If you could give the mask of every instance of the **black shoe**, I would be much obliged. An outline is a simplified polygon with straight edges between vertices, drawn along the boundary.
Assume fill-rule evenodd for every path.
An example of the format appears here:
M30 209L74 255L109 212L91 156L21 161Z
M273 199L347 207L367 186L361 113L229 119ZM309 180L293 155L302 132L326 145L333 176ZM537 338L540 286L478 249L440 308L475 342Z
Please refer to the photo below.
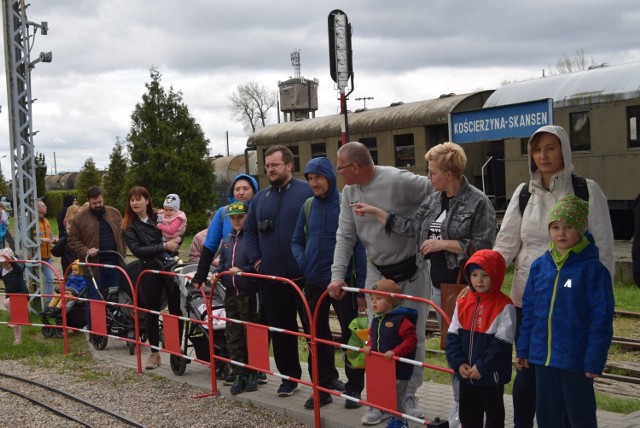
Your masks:
M277 395L281 397L291 396L295 392L299 389L298 385L297 383L292 381L284 380L281 384L277 391Z
M228 374L224 379L223 381L224 385L233 385L233 384L235 380L235 375L231 374Z
M244 391L249 392L257 391L258 387L258 385L257 376L255 372L252 372L247 375L244 388Z
M267 376L266 373L262 372L258 372L257 375L257 380L258 384L267 384L268 382Z
M329 404L333 402L332 398L330 394L324 392L320 392L320 405L321 407L325 405ZM304 402L304 407L307 409L314 409L315 402L313 396L312 396Z
M330 388L336 391L340 392L344 392L346 391L346 387L344 383L338 378L337 378L333 380Z
M239 394L245 390L245 379L244 375L238 374L235 377L234 382L230 389L230 393L233 395Z
M345 403L344 407L347 409L354 409L362 407L362 404L350 400L346 400ZM348 395L359 400L360 398L361 400L361 394L356 392L346 392L346 395Z

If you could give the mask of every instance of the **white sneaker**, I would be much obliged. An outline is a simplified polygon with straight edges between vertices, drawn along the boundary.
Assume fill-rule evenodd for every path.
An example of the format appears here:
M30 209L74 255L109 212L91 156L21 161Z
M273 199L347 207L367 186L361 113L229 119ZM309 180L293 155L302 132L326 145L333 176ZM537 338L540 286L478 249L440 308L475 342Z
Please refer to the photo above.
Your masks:
M418 404L418 400L414 394L407 394L404 404L405 409L405 413L417 418L424 418L424 411Z
M459 413L459 404L460 403L456 402L454 407L451 410L448 416L449 427L452 428L459 428L460 426Z
M376 408L370 407L368 411L362 416L361 423L364 425L375 425L390 417L391 415L383 412Z

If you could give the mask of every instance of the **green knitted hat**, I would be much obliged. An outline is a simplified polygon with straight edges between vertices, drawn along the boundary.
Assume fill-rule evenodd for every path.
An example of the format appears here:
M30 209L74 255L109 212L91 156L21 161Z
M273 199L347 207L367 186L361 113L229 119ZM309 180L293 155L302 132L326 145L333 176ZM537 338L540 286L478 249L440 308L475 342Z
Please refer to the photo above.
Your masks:
M571 225L583 236L587 228L588 214L589 208L588 203L577 197L572 195L564 198L556 202L556 203L549 213L547 219L548 226L555 221L560 221Z

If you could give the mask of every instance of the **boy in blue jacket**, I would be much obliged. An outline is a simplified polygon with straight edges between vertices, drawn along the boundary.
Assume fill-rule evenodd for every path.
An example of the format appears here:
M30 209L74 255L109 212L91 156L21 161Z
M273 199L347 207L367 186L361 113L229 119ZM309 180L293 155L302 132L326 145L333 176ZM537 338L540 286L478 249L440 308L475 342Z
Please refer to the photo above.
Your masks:
M504 427L505 414L503 397L504 387L511 379L512 348L515 340L516 312L511 300L501 289L506 270L505 260L498 252L491 250L480 250L473 254L464 267L464 273L471 288L471 292L457 300L453 317L447 334L446 345L446 352L448 363L460 380L459 416L461 425L466 428L483 427ZM486 414L486 425L482 424Z
M368 354L371 350L383 353L388 360L395 356L415 360L417 341L416 325L418 313L415 309L403 307L399 305L396 298L384 295L371 294L371 303L374 314L369 332L369 336L366 346L363 347L363 351ZM409 380L413 372L413 365L396 360L396 387L397 411L401 413L405 411L405 402ZM373 285L372 290L390 293L400 294L401 290L397 283L388 279L381 279ZM387 428L397 428L408 427L408 423L403 419L394 416L387 424Z
M225 298L224 302L226 314L228 318L255 323L259 320L257 304L257 287L253 278L234 275L240 272L251 272L249 261L245 248L243 229L248 207L244 202L239 201L233 203L228 206L226 215L230 218L233 231L223 240L220 255L220 262L215 271L216 275L226 270L233 274L220 276L220 280L225 289ZM245 325L236 323L227 323L225 334L230 359L244 363L248 362ZM249 392L258 390L257 372L236 365L232 365L232 373L234 380L229 392L234 395L244 391Z
M522 322L516 348L517 352L516 368L521 369L534 363L536 367L536 414L538 425L546 427L562 427L566 419L571 427L597 427L596 408L593 379L603 371L613 333L614 298L610 273L599 260L598 251L590 234L586 233L589 204L574 195L559 200L549 213L547 218L551 240L550 249L532 264L523 299Z

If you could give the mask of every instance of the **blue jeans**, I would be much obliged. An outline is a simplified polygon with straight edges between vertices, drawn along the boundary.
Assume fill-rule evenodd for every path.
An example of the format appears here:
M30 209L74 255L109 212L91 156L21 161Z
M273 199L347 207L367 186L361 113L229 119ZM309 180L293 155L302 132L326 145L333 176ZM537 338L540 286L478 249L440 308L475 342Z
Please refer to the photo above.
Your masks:
M105 290L110 287L118 285L119 272L117 269L100 267L98 270L98 277L96 281L98 287L97 291L92 281L87 281L87 298L94 300L104 300ZM88 329L91 330L91 319L90 304L88 301L85 307L85 315Z
M54 288L55 276L53 270L47 266L41 265L42 270L43 274L44 284L44 294L53 295L54 293ZM53 266L53 258L42 258L41 261L48 263ZM51 301L52 297L46 297L45 300L47 303Z

